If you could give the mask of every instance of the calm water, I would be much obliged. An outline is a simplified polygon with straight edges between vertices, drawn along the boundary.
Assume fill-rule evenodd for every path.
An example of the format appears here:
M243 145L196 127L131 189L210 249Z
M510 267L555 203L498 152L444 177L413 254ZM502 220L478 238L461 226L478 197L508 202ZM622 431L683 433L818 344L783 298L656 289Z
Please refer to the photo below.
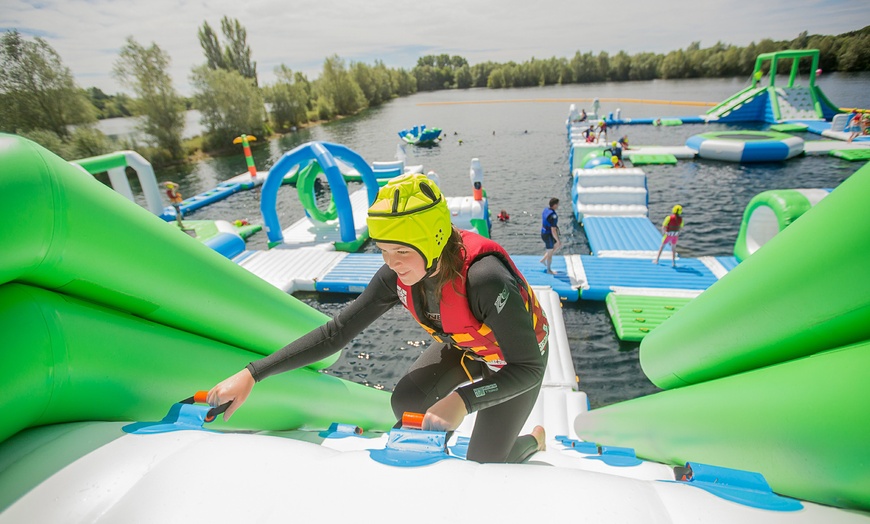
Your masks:
M408 162L439 173L445 194L456 196L470 194L469 165L473 157L481 159L492 214L504 209L510 213L511 222L493 224L492 237L513 254L540 254L544 248L539 236L540 213L552 196L562 198L561 226L566 238L565 254L589 254L583 230L574 222L570 205L570 181L565 124L570 102L589 109L593 96L601 99L601 114L620 108L624 117L686 116L702 114L707 108L675 102L718 102L746 86L743 78L687 81L663 81L501 90L477 90L425 93L393 101L363 115L308 129L256 146L254 153L257 168L265 171L286 152L309 140L328 141L347 145L371 162L393 160L399 140L396 131L419 123L443 128L447 137L433 148L408 148ZM683 205L686 224L680 245L681 256L731 255L745 206L758 192L780 188L833 188L857 170L857 165L827 157L810 157L762 165L742 165L709 161L682 161L676 166L647 166L651 219L658 224L677 201ZM564 303L563 313L576 372L594 407L641 396L658 390L645 376L638 362L638 344L618 341L603 302ZM328 372L346 379L390 390L429 341L422 330L401 308L396 308L356 338ZM241 148L237 156L207 160L184 170L158 173L160 180L178 180L185 196L212 189L217 183L246 170ZM691 134L730 128L723 125L689 125L677 127L623 126L609 136L628 134L632 145L682 145ZM823 75L818 82L831 100L842 107L870 107L870 74L842 75ZM190 215L190 219L248 219L251 223L262 223L257 190L241 193ZM345 295L297 294L298 299L333 317L353 298ZM304 215L294 187L283 186L277 199L283 228ZM249 240L249 249L266 249L265 233L259 233ZM617 98L675 101L670 104L612 102ZM363 251L376 252L368 243Z

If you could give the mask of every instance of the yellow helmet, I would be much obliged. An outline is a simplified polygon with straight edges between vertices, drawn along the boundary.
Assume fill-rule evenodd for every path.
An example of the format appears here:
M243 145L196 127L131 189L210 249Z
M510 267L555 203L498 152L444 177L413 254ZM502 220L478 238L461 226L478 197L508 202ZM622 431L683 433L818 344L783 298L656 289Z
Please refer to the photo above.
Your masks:
M672 213L677 215L681 215L683 209L681 205L678 204L678 205L673 206L672 211Z
M376 241L406 245L421 253L428 271L441 254L452 231L450 213L446 201L437 185L423 174L406 174L391 180L380 189L373 205L369 208L367 220L370 238Z

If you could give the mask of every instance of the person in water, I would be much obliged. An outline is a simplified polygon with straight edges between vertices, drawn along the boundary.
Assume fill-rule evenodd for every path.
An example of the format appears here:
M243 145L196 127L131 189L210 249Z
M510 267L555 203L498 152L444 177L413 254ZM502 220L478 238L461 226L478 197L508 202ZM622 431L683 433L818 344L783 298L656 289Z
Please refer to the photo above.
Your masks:
M545 264L547 273L551 274L555 274L551 267L553 254L561 248L560 234L558 226L558 217L556 212L560 202L558 198L552 197L548 203L548 207L543 210L542 215L542 220L541 237L545 245L545 252L540 262Z
M499 221L507 221L511 218L510 217L507 211L503 209L502 209L498 215L497 217Z
M663 235L662 241L656 257L653 261L654 264L658 264L659 259L665 245L670 244L672 253L672 261L673 267L676 267L675 259L676 257L676 248L678 237L683 226L682 206L678 204L672 208L672 214L664 219L661 230Z
M404 306L434 340L396 385L391 398L393 412L399 422L405 412L424 413L422 430L447 431L456 429L468 413L477 412L466 458L483 463L521 462L546 445L543 427L536 426L529 435L518 436L538 397L547 360L549 328L546 317L530 286L502 246L477 234L452 228L448 206L438 187L422 174L407 174L392 180L380 190L366 217L370 236L381 250L385 263L376 273L362 294L322 327L317 328L269 356L248 364L245 368L214 386L206 397L213 407L232 401L224 415L226 420L243 405L256 383L278 373L300 368L329 356L344 347L366 327L397 304Z

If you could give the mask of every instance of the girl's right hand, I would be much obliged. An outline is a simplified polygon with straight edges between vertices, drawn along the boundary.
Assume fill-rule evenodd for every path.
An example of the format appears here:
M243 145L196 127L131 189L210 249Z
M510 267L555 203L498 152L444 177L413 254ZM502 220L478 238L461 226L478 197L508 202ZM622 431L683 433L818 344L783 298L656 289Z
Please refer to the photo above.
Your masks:
M216 407L231 401L233 402L223 414L224 421L228 421L236 410L245 402L255 383L255 381L249 370L246 368L222 381L216 385L208 392L207 401L211 406Z

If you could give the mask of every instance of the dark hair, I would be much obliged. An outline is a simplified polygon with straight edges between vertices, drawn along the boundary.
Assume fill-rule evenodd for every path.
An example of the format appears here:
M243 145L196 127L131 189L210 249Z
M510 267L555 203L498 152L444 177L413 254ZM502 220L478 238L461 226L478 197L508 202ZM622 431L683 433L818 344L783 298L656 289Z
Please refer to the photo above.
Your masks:
M560 201L559 198L554 197L550 199L549 203L549 207L553 207L555 205L559 204Z

